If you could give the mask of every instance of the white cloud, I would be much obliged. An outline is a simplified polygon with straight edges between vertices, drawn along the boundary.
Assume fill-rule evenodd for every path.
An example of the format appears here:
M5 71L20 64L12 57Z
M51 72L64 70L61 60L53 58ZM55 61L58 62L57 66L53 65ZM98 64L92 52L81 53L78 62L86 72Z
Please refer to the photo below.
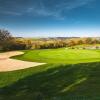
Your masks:
M44 2L38 2L40 3L36 5L32 5L34 6L32 7L27 8L27 11L25 12L32 14L34 16L46 16L55 17L61 19L63 19L64 18L63 11L67 11L66 12L73 10L73 9L81 7L86 5L92 2L93 1L95 0L70 0L70 2L68 2L65 0L61 0L61 2L57 4L52 4L55 6L51 7L53 6L49 7L48 8Z
M0 14L1 13L8 15L15 15L17 16L27 14L27 15L29 14L33 16L46 16L53 17L57 18L62 19L64 18L63 11L67 12L73 10L73 9L81 7L86 5L92 2L92 1L96 1L94 0L58 0L60 2L57 2L57 0L51 0L52 1L54 1L50 4L52 4L51 6L47 6L47 3L46 1L45 3L46 0L38 0L36 1L35 1L31 4L27 6L25 6L27 5L23 6L24 4L23 2L23 5L16 5L15 4L15 3L11 5L11 6L13 5L13 8L14 9L5 10L1 11L2 9L0 10ZM31 1L33 0L29 0L29 2ZM48 3L51 2L47 0L48 1ZM15 5L16 6L14 7L14 4ZM56 3L55 2L56 1Z
M23 14L19 12L9 11L2 11L4 12L0 12L2 14L8 15L21 16Z

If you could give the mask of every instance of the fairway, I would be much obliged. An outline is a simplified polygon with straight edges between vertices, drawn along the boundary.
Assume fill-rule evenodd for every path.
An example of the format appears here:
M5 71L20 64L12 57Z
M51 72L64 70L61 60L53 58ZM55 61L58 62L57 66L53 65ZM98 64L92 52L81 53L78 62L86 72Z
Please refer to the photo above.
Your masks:
M13 57L14 59L18 59L23 60L37 62L43 62L47 64L31 68L16 71L8 72L4 72L0 73L0 100L48 100L100 100L100 51L98 50L78 50L62 48L63 49L54 49L34 50L30 50L22 51L26 53L25 54L18 56Z
M22 60L33 61L38 62L49 63L53 63L68 64L82 63L91 62L95 62L100 61L100 51L98 50L81 50L75 49L77 50L72 49L68 49L65 48L61 49L55 49L35 50L24 51L25 53L26 54L19 56L13 58L16 58Z
M100 100L100 0L0 0L0 100Z

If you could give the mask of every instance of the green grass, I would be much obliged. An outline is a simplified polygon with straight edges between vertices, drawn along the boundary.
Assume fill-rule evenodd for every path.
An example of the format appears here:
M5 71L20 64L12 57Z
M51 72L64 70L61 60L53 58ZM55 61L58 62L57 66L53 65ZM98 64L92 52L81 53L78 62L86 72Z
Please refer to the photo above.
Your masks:
M100 44L83 44L79 45L72 46L72 47L76 48L80 48L91 47L95 47L93 46L97 47L95 46L100 46ZM69 46L69 48L70 48L70 47Z
M74 64L78 63L93 62L100 61L100 50L81 50L75 49L77 50L72 49L68 49L65 48L61 49L55 49L39 50L33 50L25 51L25 54L20 56L15 57L13 57L21 60L33 61L40 62L53 63L57 64L55 63L66 64Z
M100 51L98 50L74 50L68 49L68 50L64 48L65 49L55 49L41 50L37 50L25 51L24 50L25 54L20 56L14 57L15 58L25 60L33 61L46 62L47 64L32 68L30 68L22 70L10 72L4 72L0 73L0 100L47 100L100 100L100 55Z

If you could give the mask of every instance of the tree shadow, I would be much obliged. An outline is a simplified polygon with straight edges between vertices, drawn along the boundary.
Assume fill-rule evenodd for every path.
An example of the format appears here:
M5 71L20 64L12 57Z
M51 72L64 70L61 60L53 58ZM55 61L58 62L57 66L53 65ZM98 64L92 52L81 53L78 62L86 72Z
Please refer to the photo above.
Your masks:
M87 98L90 97L88 98L99 97L100 95L100 85L99 87L100 81L100 77L99 79L100 73L100 63L88 63L84 64L80 64L64 65L54 65L57 67L52 67L42 72L37 73L30 76L24 78L11 85L0 89L0 100L22 100L20 99L27 100L91 100ZM90 99L93 100L97 100L95 99ZM72 99L75 98L77 99ZM51 66L50 64L49 66ZM83 99L84 98L86 99Z

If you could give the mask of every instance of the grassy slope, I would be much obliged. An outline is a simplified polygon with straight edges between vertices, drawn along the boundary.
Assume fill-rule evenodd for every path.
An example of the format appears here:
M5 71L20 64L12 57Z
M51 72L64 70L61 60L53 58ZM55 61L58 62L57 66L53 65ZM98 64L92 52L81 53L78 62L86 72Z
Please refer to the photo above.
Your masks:
M91 50L92 51L84 50L73 50L59 49L55 49L53 50L45 50L27 51L27 53L25 55L16 57L19 59L22 59L27 60L44 62L45 61L49 64L45 65L44 65L33 68L26 69L18 71L2 73L0 73L0 100L46 100L100 100L100 64L99 62L97 63L83 63L84 60L85 59L87 58L86 62L88 62L88 60L95 61L98 59L98 62L100 59L100 53L99 51ZM83 64L66 64L65 59L70 59L72 63L78 61L82 62ZM39 57L43 57L46 59L42 59L42 58L38 60ZM60 59L62 61L59 63ZM87 55L84 53L88 53ZM65 56L68 55L69 57ZM59 58L58 56L59 54Z

